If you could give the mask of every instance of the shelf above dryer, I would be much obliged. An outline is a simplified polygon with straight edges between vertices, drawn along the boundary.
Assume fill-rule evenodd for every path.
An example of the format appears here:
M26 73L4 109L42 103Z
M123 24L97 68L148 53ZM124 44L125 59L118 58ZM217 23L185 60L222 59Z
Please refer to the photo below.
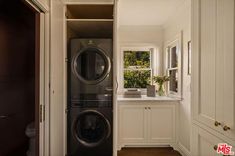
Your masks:
M72 33L71 32L77 37L84 38L112 38L113 34L113 21L112 19L106 20L108 19L102 20L104 19L98 19L94 20L92 19L68 19L67 21L68 33Z
M66 14L67 19L113 19L113 5L67 5L67 9Z

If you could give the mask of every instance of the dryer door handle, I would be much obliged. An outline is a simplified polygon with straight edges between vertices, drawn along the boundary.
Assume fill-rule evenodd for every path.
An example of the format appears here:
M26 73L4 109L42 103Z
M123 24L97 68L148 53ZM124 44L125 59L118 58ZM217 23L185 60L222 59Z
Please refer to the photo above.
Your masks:
M119 86L117 78L117 75L116 78L116 90L115 88L117 94L117 92Z

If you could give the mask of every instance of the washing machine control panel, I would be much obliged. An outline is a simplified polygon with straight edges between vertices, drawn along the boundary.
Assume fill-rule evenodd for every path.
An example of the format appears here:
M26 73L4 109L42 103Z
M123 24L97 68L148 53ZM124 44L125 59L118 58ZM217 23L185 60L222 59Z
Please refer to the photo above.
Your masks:
M74 100L72 101L71 102L71 107L75 107L86 108L101 108L108 107L112 107L112 100Z

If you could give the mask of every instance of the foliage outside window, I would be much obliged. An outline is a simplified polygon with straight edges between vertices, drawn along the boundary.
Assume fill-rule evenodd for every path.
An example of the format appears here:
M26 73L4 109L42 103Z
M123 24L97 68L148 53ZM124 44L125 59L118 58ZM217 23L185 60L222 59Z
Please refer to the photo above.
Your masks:
M170 81L168 83L168 88L171 94L172 93L178 93L179 91L179 77L178 60L178 55L179 55L178 53L177 46L172 46L174 47L168 47L167 50L167 73L170 78Z
M151 52L149 51L124 51L124 88L144 88L151 83L152 76L151 59Z

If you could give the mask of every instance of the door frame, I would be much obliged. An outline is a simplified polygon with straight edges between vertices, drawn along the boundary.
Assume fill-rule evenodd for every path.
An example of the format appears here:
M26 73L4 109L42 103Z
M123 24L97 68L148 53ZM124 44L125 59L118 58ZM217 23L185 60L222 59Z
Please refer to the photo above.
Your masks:
M50 52L49 47L50 49L49 32L49 14L47 13L40 13L40 95L39 100L40 104L39 106L40 112L39 117L41 118L39 124L39 152L39 156L49 156L49 125L49 119L50 111L49 113L50 99Z
M36 20L35 21L36 29L36 33L35 38L36 36L35 58L39 57L36 59L35 74L36 72L35 79L35 84L38 89L35 94L39 95L39 96L35 98L36 111L35 116L36 124L36 130L39 130L38 135L38 143L35 144L38 146L36 152L38 152L38 156L49 156L49 150L50 152L49 145L49 119L50 85L50 47L49 30L50 28L49 7L42 7L46 5L45 4L41 4L41 1L29 0L22 0L30 7L35 11Z

